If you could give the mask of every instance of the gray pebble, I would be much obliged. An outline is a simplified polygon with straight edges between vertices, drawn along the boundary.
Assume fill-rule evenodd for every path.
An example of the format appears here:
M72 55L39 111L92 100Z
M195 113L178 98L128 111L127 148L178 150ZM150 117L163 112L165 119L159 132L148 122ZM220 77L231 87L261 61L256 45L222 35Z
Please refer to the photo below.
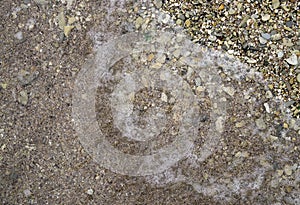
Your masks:
M18 32L13 36L19 40L22 40L23 38L23 33L20 31Z
M267 42L267 40L260 36L259 38L259 42L262 44L266 44Z
M272 36L268 33L262 33L261 35L264 39L269 40L271 37Z
M261 130L267 129L265 128L267 127L263 119L261 118L257 119L255 122L257 127Z

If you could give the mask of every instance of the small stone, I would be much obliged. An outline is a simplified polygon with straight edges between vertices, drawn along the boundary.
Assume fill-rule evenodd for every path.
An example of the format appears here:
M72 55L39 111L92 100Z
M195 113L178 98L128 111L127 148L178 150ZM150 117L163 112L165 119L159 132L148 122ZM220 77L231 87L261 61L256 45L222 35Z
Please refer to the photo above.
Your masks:
M157 63L152 64L150 67L154 69L158 69L162 67L162 64L157 62Z
M191 23L191 20L189 19L188 18L185 22L185 26L188 27L190 27Z
M157 63L164 64L166 60L166 55L163 54L159 56L158 57L156 60Z
M300 83L300 72L297 76L297 78L296 78L299 83Z
M158 9L162 7L163 3L162 4L162 0L154 0L154 4Z
M177 25L181 25L182 24L182 20L181 19L177 19L176 22Z
M47 0L46 0L33 0L38 4L44 5L49 3L48 2Z
M286 129L290 126L286 123L283 123L283 127Z
M261 35L264 39L269 40L270 40L271 36L269 33L262 33Z
M240 128L245 126L245 122L243 121L239 122L238 122L234 125L238 128Z
M232 97L234 96L235 92L234 88L230 87L224 87L223 90Z
M59 28L63 30L66 25L66 21L65 16L63 11L59 13L57 17L58 21L58 24Z
M3 88L1 89L6 89L7 87L7 83L1 83L0 86Z
M216 41L217 37L213 35L210 35L208 39L209 40L213 42Z
M266 98L270 98L268 99L273 98L273 96L272 92L268 90L266 93Z
M262 130L266 129L266 125L263 119L261 118L257 119L255 122L257 127L261 130Z
M89 195L93 195L94 191L93 189L88 189L86 193Z
M25 197L29 197L31 194L31 193L29 189L25 189L23 192L25 196Z
M64 34L67 38L68 37L70 33L74 27L75 26L68 26L70 25L64 27Z
M271 16L268 14L264 14L266 15L262 15L262 21L266 21L265 22L269 20Z
M297 65L298 64L297 55L293 53L290 57L286 59L287 63L289 63L291 65Z
M152 53L148 55L147 59L148 61L152 61L154 57L154 54Z
M264 106L267 113L270 113L270 108L268 103L264 103Z
M284 55L283 51L281 50L280 49L277 53L278 58L282 58Z
M252 64L257 63L257 60L253 59L249 59L248 58L247 63Z
M292 21L287 21L286 24L287 27L292 28L294 24L294 22Z
M247 21L251 18L250 17L249 15L245 15L240 24L239 23L239 27L243 27L246 26Z
M26 91L21 91L19 94L18 99L17 99L19 103L23 104L21 105L26 105L28 102L28 95Z
M283 38L283 45L288 47L292 47L294 45L291 39L289 39Z
M263 45L267 43L267 40L260 36L259 39L260 44L264 44Z
M13 36L19 40L22 40L23 38L23 33L20 31L18 32Z
M142 17L138 17L135 22L135 26L138 30L140 28L144 21Z
M281 39L282 38L281 34L275 34L271 36L272 40L277 41Z
M161 100L164 102L168 102L168 98L166 94L164 93L162 93L161 96Z
M218 10L222 11L225 7L224 4L221 4L218 9Z
M273 9L277 9L280 5L280 1L278 0L272 0L272 5Z
M230 8L228 12L230 15L234 15L236 12L237 11L232 8Z
M167 24L169 21L171 17L170 15L166 14L165 14L162 20L162 23Z
M76 20L76 18L74 17L68 17L68 23L69 25L73 24Z
M285 174L289 176L292 175L292 167L290 165L286 165L285 164L284 169Z

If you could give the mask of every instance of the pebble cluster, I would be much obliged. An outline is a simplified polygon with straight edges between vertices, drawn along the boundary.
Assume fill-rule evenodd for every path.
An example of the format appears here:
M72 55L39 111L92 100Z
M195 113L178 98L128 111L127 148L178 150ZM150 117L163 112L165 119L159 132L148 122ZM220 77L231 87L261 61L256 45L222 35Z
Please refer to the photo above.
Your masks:
M299 8L300 4L295 1L281 1L277 0L267 1L222 1L216 0L212 1L192 0L178 1L180 0L154 0L154 5L167 14L162 18L162 23L166 23L172 21L175 26L182 26L191 37L193 41L212 48L225 51L230 55L237 57L243 62L249 65L262 73L267 81L269 87L275 98L286 102L286 107L289 107L294 116L299 118L300 114L300 91L299 87L300 83L300 71L299 66L300 46L300 42L299 38L300 34L299 24L300 20ZM137 28L144 27L152 20L143 14L150 11L145 11L137 18L135 24Z
M166 0L162 7L165 11L169 13L177 24L183 26L191 36L193 40L207 46L224 50L229 54L238 57L243 61L260 71L268 81L270 90L281 100L285 100L291 108L294 115L299 117L300 111L299 103L300 91L299 87L300 81L299 57L300 55L300 33L299 24L300 20L299 5L296 1L281 1L277 0L267 1L217 1L219 0L212 1L190 0L185 1L171 0Z

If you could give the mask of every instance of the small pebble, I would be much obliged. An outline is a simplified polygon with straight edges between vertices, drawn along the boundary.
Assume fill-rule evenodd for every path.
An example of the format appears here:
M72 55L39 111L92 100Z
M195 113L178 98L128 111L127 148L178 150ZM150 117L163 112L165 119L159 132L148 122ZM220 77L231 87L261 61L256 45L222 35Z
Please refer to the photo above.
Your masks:
M300 84L300 72L297 76L297 80Z
M264 44L263 45L267 43L267 40L264 38L260 36L259 39L260 44Z
M31 195L31 191L29 189L25 189L23 192L25 196L25 197L29 197Z
M266 14L262 16L262 21L266 21L265 22L269 20L271 16L268 14Z
M280 5L280 1L278 0L272 0L272 5L273 9L277 9Z
M23 38L23 33L20 31L18 32L13 36L19 40L22 40Z
M297 55L293 53L290 57L285 60L291 65L297 65L298 64Z
M285 174L289 176L292 175L292 167L290 165L286 165L285 164L284 169Z
M281 34L275 34L271 36L272 40L277 41L281 39L282 38Z
M209 40L213 42L216 41L217 37L213 35L210 35L208 39Z
M257 119L255 122L257 127L261 130L262 130L266 129L266 125L263 119L261 118Z
M272 36L268 33L262 33L261 35L264 39L269 40L271 37Z
M86 193L89 195L93 195L94 191L93 189L88 189Z
M278 58L282 58L284 55L283 51L281 50L277 52L277 54Z
M19 94L18 98L18 102L22 104L22 105L26 105L28 102L28 95L26 91L21 91Z

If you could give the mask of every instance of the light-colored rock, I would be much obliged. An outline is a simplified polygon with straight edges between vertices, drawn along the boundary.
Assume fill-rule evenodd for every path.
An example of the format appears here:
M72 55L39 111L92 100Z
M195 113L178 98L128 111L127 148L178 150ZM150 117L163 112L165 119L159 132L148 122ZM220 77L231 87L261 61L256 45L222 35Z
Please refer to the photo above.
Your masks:
M297 55L293 53L290 57L286 59L287 63L289 63L291 65L297 65L298 63Z

